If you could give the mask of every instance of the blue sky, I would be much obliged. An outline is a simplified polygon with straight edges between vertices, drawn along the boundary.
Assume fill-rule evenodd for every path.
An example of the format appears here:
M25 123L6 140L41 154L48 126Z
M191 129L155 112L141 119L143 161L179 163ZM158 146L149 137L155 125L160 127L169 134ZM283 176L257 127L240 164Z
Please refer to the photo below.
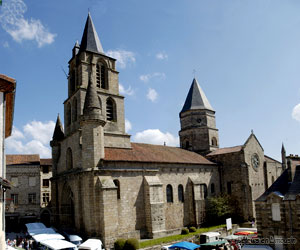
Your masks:
M168 145L178 145L179 114L195 73L197 79L216 112L216 120L219 133L221 147L240 145L245 142L252 129L264 148L266 154L279 160L282 141L285 145L287 153L298 154L300 145L300 2L295 0L226 0L150 1L142 0L77 0L51 1L23 0L4 0L0 10L0 73L16 78L17 84L13 136L7 140L6 147L7 153L39 153L43 157L50 157L49 141L52 136L54 124L58 113L63 117L63 102L67 96L67 81L62 68L67 72L72 49L77 39L80 42L89 9L105 52L118 59L119 80L121 85L121 91L125 96L125 113L128 131L132 136L132 141L140 141L162 144L165 140Z

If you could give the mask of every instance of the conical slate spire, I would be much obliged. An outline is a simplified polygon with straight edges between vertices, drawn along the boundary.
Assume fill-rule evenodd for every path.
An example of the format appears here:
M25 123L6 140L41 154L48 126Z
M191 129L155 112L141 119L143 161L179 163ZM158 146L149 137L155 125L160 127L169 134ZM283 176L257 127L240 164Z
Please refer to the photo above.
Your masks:
M186 100L182 109L181 112L184 112L190 110L201 109L205 109L209 110L214 111L207 98L204 92L201 88L196 79L194 78L191 86L187 96Z
M97 93L96 87L93 82L92 79L91 75L90 74L85 100L84 106L83 113L84 118L87 119L97 120L101 118L101 109L100 104Z
M287 154L286 153L286 152L283 142L282 144L281 153Z
M51 139L59 141L63 139L64 137L63 127L61 122L59 114L58 113L55 129L53 134L53 138Z
M88 13L88 15L85 26L81 42L80 47L80 52L85 51L104 54L102 46L99 38L91 18L90 13Z

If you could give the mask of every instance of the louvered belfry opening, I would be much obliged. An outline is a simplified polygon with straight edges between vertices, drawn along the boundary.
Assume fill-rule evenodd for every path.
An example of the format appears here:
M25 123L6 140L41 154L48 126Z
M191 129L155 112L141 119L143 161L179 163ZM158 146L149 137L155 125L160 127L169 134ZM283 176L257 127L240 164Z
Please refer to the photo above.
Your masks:
M100 67L97 63L96 68L96 79L97 87L100 88Z
M114 108L113 101L110 99L108 99L106 105L106 112L107 120L109 121L113 121L114 119Z
M102 64L101 67L101 88L106 89L106 85L105 72L105 68Z

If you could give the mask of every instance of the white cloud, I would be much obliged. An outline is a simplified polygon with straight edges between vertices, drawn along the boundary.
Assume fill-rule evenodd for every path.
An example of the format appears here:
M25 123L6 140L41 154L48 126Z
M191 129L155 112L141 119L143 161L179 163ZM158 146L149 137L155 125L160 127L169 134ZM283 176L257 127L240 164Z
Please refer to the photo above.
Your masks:
M300 122L300 103L296 105L293 109L292 114L292 118Z
M130 96L134 94L134 91L131 87L130 85L126 90L125 88L120 82L119 84L119 92L123 95L128 95Z
M125 129L126 133L132 129L132 125L130 121L126 119L125 120Z
M148 82L153 78L157 78L161 80L164 80L166 77L165 73L162 73L156 72L151 74L141 75L139 78L140 80L147 83Z
M153 144L163 145L165 143L169 146L178 146L179 144L179 138L175 136L168 132L164 133L162 132L158 129L148 129L141 132L135 133L137 134L133 136L133 141L138 142L148 143Z
M53 121L43 122L37 121L33 121L23 126L23 132L18 129L14 127L12 132L12 136L6 139L5 143L6 147L6 153L15 154L40 154L40 157L45 158L51 158L51 151L49 145L51 139L54 131L55 124Z
M147 98L153 102L157 99L158 95L155 89L150 88L148 89Z
M156 54L156 58L159 60L163 60L168 59L168 55L164 52L160 52Z
M23 0L12 0L8 1L4 1L2 7L1 5L0 22L3 29L11 35L14 40L20 43L24 40L34 40L38 43L38 47L42 47L44 45L53 43L55 38L56 34L50 33L43 25L40 20L32 18L29 20L25 19L23 15L27 10L27 7Z
M113 58L117 59L117 63L121 69L124 69L129 64L135 63L135 55L133 52L119 49L120 50L110 50L106 52L107 55Z

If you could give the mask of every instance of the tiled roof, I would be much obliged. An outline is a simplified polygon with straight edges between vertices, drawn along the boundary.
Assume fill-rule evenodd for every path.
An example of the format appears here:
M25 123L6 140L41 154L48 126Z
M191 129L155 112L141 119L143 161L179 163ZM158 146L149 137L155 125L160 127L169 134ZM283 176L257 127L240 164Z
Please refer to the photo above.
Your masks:
M40 164L40 158L38 154L33 154L35 155L6 155L6 165L19 165L36 164Z
M212 156L216 155L225 154L231 153L238 152L242 150L242 146L233 146L235 147L230 147L220 148L216 150L213 151L206 156Z
M213 165L215 164L206 159L202 156L196 153L179 148L166 146L148 144L138 143L131 143L132 149L110 148L105 148L105 161L114 161L133 162L170 163L195 164L200 164Z
M50 158L48 159L40 159L40 165L52 165L52 159Z

